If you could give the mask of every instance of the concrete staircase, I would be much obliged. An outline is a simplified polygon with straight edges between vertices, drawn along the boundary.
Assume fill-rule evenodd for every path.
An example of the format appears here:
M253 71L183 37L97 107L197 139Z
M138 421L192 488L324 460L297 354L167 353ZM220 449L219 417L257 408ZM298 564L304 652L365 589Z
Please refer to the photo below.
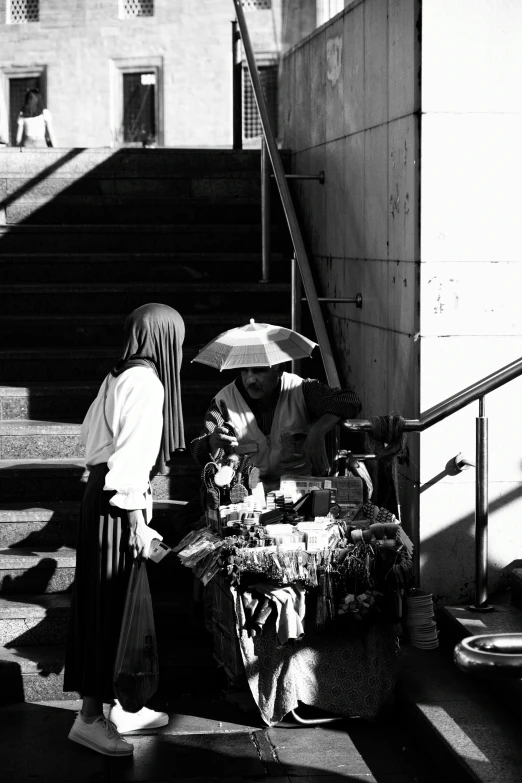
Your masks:
M62 692L64 642L75 564L75 539L79 503L83 490L83 451L79 437L80 423L103 378L121 352L123 318L135 307L152 300L172 305L183 315L187 329L182 377L186 441L198 434L207 403L230 376L190 362L201 346L218 333L254 318L289 325L289 245L276 209L273 217L274 283L261 285L259 152L176 150L55 150L35 151L10 149L0 152L0 555L0 699L35 701L75 697ZM191 574L171 556L158 565L149 565L162 663L162 691L167 695L207 688L216 671L208 641L193 618ZM181 535L180 511L197 490L200 472L187 453L180 453L165 475L154 477L155 523L173 541Z

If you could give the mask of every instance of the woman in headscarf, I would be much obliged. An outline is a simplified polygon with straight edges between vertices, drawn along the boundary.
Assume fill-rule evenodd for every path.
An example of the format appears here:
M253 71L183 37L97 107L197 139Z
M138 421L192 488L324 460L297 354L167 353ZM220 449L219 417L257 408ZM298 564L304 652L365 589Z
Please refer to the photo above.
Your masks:
M82 439L86 447L86 463L90 471L81 507L75 580L65 666L64 691L80 691L82 707L69 734L70 739L106 755L120 756L132 754L134 747L120 735L131 731L148 730L167 724L168 716L145 707L136 714L126 713L114 698L113 671L128 581L133 558L147 556L152 533L147 526L152 514L151 470L163 471L173 452L184 446L180 383L184 322L176 310L163 304L147 304L133 311L125 321L123 354L103 383L83 422ZM108 720L103 715L103 702L113 703Z

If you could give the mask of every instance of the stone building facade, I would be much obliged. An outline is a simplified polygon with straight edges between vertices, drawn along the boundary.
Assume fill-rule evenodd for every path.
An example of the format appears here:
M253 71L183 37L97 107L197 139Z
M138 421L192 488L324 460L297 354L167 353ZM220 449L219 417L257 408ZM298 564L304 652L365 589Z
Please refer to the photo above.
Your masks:
M180 147L227 147L232 142L232 85L231 21L235 16L233 0L36 0L0 0L0 106L2 140L13 143L13 128L26 88L38 85L53 116L59 147L93 147L148 143ZM289 0L245 0L244 6L260 65L277 73L278 55L281 49L282 22Z

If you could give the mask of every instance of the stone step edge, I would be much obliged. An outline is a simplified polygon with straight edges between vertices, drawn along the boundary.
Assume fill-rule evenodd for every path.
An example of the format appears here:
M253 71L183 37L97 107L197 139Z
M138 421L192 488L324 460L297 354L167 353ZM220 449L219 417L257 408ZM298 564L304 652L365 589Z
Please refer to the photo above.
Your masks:
M209 232L220 233L226 235L231 233L248 235L254 232L259 233L261 229L260 223L240 223L185 223L167 224L163 223L153 224L134 224L130 223L96 224L27 224L23 225L19 224L0 225L0 235L17 233L22 235L27 234L97 234L176 234L185 233L189 234ZM277 231L277 227L272 225L272 231Z
M121 326L129 313L123 313L107 315L103 314L81 313L76 312L71 314L63 313L29 314L25 315L7 314L0 314L0 323L20 323L33 325L31 322L41 325L66 322L71 325L75 324L93 326L99 325L103 326L110 325ZM244 313L227 312L219 313L189 313L183 316L185 323L198 325L210 325L224 323L241 323L245 318ZM251 315L257 323L261 323L255 316L266 318L268 323L272 323L273 318L284 319L288 323L291 318L290 314L259 312L252 311Z
M17 663L23 674L33 674L42 676L43 672L50 673L58 673L48 666L51 662L63 663L65 659L65 645L50 645L48 646L40 646L0 647L0 682L1 680L1 671L6 663ZM218 668L211 657L211 652L202 645L194 645L193 640L181 638L175 642L160 640L159 644L160 658L160 665L166 667L176 666L176 657L179 664L186 665L194 658L196 664L207 662L214 668Z
M112 261L122 261L120 262L151 260L175 262L180 264L186 262L222 262L261 261L262 256L261 252L232 250L225 252L203 251L199 250L192 252L175 252L175 251L123 253L101 251L97 252L78 252L32 253L23 252L19 253L4 253L0 258L0 264L15 262L45 263L49 261L53 262L68 263L73 262L84 263L90 258L93 262ZM271 260L291 262L291 255L278 252L271 252Z
M36 502L29 503L15 502L0 503L0 524L28 522L47 522L58 517L65 519L78 514L81 502L81 501L54 501L45 502L40 505ZM182 500L161 500L153 502L153 515L158 518L180 511L187 505L188 501Z
M77 177L46 177L46 183L58 182L63 183L63 189L57 192L46 195L39 195L31 191L18 197L16 192L8 193L5 199L6 208L22 205L39 205L45 207L57 204L62 207L66 205L79 206L127 206L131 204L166 204L174 206L212 207L219 206L231 207L238 206L246 206L259 207L261 203L260 187L258 196L240 196L226 195L222 197L202 194L182 196L170 195L163 192L155 193L149 190L142 192L138 190L132 193L68 193L68 189L79 181ZM217 177L228 182L235 182L239 178ZM208 179L197 176L189 178L193 180ZM167 177L162 179L179 179ZM157 180L151 177L146 179Z
M115 359L121 355L121 346L98 346L85 348L69 347L62 348L44 347L38 349L34 348L24 348L0 349L0 357L6 358L10 357L25 358L40 357L64 359L71 358L71 356L84 359L89 358L101 359L106 358L113 358ZM190 359L194 357L199 350L197 346L189 346L183 349L184 358Z
M48 382L43 381L34 383L16 384L11 385L7 384L0 385L0 398L24 397L29 396L45 396L60 393L75 394L90 393L97 392L100 386L99 382ZM200 382L188 381L183 383L183 392L192 396L198 392L211 394L221 388L222 384L218 377L215 383L204 378Z
M47 435L53 437L65 436L66 435L79 437L81 430L81 422L73 422L49 420L17 419L0 419L0 437L10 436L13 437L22 437L36 435ZM196 417L184 416L184 426L186 430L193 429L202 428L202 422L200 417Z
M74 568L76 564L76 550L68 547L52 548L44 548L37 550L35 548L17 547L15 548L0 550L0 570L19 570L33 567L44 560L54 560L56 568Z
M2 471L12 473L16 472L25 473L31 472L64 473L69 473L73 475L83 474L85 471L85 460L65 458L51 458L46 460L27 459L13 460L9 459L5 460L0 460L0 474ZM167 472L159 476L159 478L166 478L170 475L186 475L189 465L182 464L180 465L171 465L167 466ZM193 460L190 468L194 467L197 472L201 472L201 468Z
M459 718L452 719L444 708L444 698L440 703L422 692L422 680L417 672L410 676L407 669L400 672L397 690L399 707L405 718L416 729L420 739L428 743L434 753L444 754L455 769L455 779L467 783L490 783L494 780L506 780L506 753L509 754L509 745L503 745L499 754L500 761L494 762L473 742L467 725L470 719L485 739L501 714L509 729L518 718L519 681L501 677L494 681L483 680L470 676L469 682L476 685L472 696L460 690L459 681L465 676L455 666L450 669L456 678L451 690L451 703L459 702L459 715L468 715L459 724ZM440 619L446 626L440 633L450 634L450 648L459 639L477 634L522 632L522 611L502 601L490 600L496 611L485 613L470 612L466 606L444 607ZM488 699L489 703L502 699L503 706L496 715L488 716L481 697L484 688L495 689ZM419 668L425 667L431 673L439 649L434 651L430 662L430 652L417 650L421 663ZM506 703L512 710L512 716L506 712ZM476 624L479 617L482 623L479 629ZM444 653L451 657L451 649ZM517 684L515 696L513 686Z
M204 279L203 280L172 282L154 282L130 281L123 283L23 283L0 284L0 292L7 293L81 293L123 293L127 294L136 291L150 292L154 291L163 292L185 292L234 293L287 292L290 288L290 282L270 282L266 283L254 282L220 282Z
M39 594L16 594L10 595L0 594L0 622L4 620L47 617L51 621L55 616L69 614L72 598L72 593ZM192 611L191 590L187 588L180 590L178 585L175 592L157 592L153 591L152 598L155 612L162 616L172 611L179 612L181 608L188 612Z

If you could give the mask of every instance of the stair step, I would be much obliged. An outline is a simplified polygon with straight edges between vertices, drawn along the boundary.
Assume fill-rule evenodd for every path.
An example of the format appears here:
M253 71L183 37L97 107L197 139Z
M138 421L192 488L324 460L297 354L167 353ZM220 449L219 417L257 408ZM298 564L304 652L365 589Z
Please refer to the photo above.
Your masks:
M159 301L179 309L181 315L222 313L228 310L241 314L246 323L253 313L274 312L288 312L290 287L288 283L220 282L205 280L199 280L194 282L140 282L130 281L126 283L71 283L7 284L0 286L0 295L3 299L2 315L37 314L58 314L83 312L87 309L91 314L128 313L137 307L152 301Z
M7 197L4 201L5 224L9 226L22 224L26 226L31 225L67 226L82 225L101 226L109 224L126 226L135 225L189 224L194 225L207 224L217 225L249 223L256 224L260 219L261 214L259 201L260 184L258 179L250 184L251 198L227 199L228 194L218 202L197 200L124 198L113 196L69 196L66 191L62 196L30 200L26 197L22 200Z
M501 604L493 597L494 611L485 613L469 612L466 606L450 607L446 606L437 618L440 623L440 647L431 651L405 647L398 659L398 703L410 729L410 742L432 748L443 768L454 771L448 780L488 783L500 780L518 783L522 764L519 720L521 689L521 679L500 676L494 671L482 676L476 672L464 673L454 665L454 644L463 638L479 634L502 634L522 631L522 612L508 605L509 596L503 596Z
M42 501L68 501L81 499L85 485L82 479L85 472L84 461L79 459L50 459L46 460L0 460L0 495L3 503L12 502L22 502L28 498L37 497ZM153 492L156 500L189 500L198 492L201 468L189 456L181 454L175 464L168 466L166 474L155 476L152 481Z
M115 344L123 333L123 326L127 313L113 314L95 314L67 313L65 314L32 314L0 315L0 332L3 344L11 348L61 345L60 347L72 345L93 347L99 345ZM211 314L204 313L189 314L184 317L186 331L190 341L199 344L205 344L222 332L244 323L246 319L244 313L227 312ZM283 326L290 326L290 314L283 316L277 313L262 313L251 312L251 317L259 323L262 319L269 323L276 323Z
M0 702L7 703L78 699L80 694L73 692L63 692L63 670L65 658L65 647L61 645L33 646L20 645L12 648L0 647ZM216 664L212 656L211 642L210 637L196 640L181 639L174 642L168 641L158 643L160 667L160 685L162 697L168 699L181 694L201 694L216 690L220 680Z
M163 253L65 253L48 253L3 254L0 258L0 284L15 283L29 280L33 283L42 282L63 282L64 278L69 282L125 282L129 280L145 281L151 278L160 279L166 282L199 280L203 278L217 279L221 281L229 280L258 281L261 276L261 254L257 252L240 252L232 253L202 252L180 253L171 251ZM276 280L288 279L290 274L290 254L271 253L271 279Z
M97 395L100 383L51 383L40 382L23 385L16 384L0 386L0 420L41 420L82 421L91 403ZM202 380L197 383L184 382L182 389L183 408L186 413L203 413L212 398L223 385L223 379L217 374L214 381Z
M65 643L66 639L69 616L71 598L70 594L19 594L14 594L7 596L0 596L0 646L11 647L58 644Z
M80 438L80 424L58 423L41 421L18 420L14 421L0 421L0 460L29 459L33 458L42 459L65 457L75 458L84 456L85 450Z
M93 170L91 174L80 178L59 172L41 179L28 176L9 176L4 181L5 204L41 201L46 202L51 199L62 200L67 197L73 200L89 202L95 200L120 201L124 200L146 202L152 200L171 200L186 203L214 204L221 200L233 202L260 201L260 171L211 172L207 175L196 172L171 172L163 177L150 177L144 171L133 177L117 176L106 176ZM0 169L0 178L4 175Z
M260 150L204 149L174 149L164 148L152 149L72 148L48 149L43 155L37 151L4 148L2 154L0 176L5 178L20 177L40 180L42 175L46 178L53 176L80 178L101 176L130 178L137 177L155 178L190 177L202 174L205 178L220 177L239 177L247 172L249 176L260 171ZM283 160L289 158L289 151L282 151Z
M23 646L61 644L66 642L72 595L70 590L66 592L50 593L9 593L0 595L0 645L9 648ZM158 640L185 639L201 636L201 628L197 626L191 592L192 585L190 581L175 578L176 570L188 571L175 559L171 567L174 573L171 590L167 593L158 591L151 585L151 591L154 610L155 627ZM153 574L158 564L150 564L147 573Z
M50 348L9 350L0 348L0 376L6 379L14 378L23 383L29 383L38 378L40 382L51 381L68 381L72 376L79 381L90 381L94 378L102 380L114 365L116 358L121 354L121 345L111 347L54 349ZM220 388L233 380L237 373L229 370L220 372L200 363L191 363L191 361L202 346L184 349L184 358L181 373L182 388L187 383L195 383L201 380L207 381L213 374L220 383ZM195 409L190 409L193 416L197 413Z
M28 420L2 420L0 424L0 460L29 459L80 458L85 455L85 448L80 438L81 423L71 423ZM185 417L184 422L185 436L187 443L200 434L202 426L202 416L198 419L190 419Z
M40 252L126 252L179 252L200 251L235 252L241 251L259 252L261 245L260 224L252 224L144 225L76 225L72 226L22 225L0 226L0 246L2 253L28 253L35 247L35 237ZM281 233L275 226L272 230L272 244L276 252L281 249Z
M0 549L11 547L23 547L42 548L63 546L75 547L80 506L79 501L64 502L16 503L0 503ZM172 538L181 537L182 528L176 519L186 506L186 501L162 500L154 503L152 527L167 525Z
M4 595L55 593L63 592L70 588L74 579L76 556L75 549L63 547L38 551L31 549L19 547L0 551L0 592Z
M61 645L32 645L26 646L20 645L15 648L0 647L0 701L4 703L27 702L37 702L53 699L58 701L80 698L76 692L63 693L63 672L65 657L65 647Z

